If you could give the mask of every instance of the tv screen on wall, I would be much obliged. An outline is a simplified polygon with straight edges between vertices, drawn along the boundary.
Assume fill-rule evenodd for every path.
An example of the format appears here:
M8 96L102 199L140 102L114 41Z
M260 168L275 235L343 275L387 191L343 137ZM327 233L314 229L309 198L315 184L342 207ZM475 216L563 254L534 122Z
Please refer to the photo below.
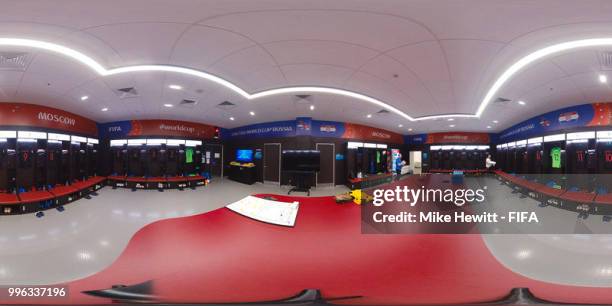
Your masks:
M252 162L253 158L253 150L245 149L238 149L236 152L236 161L245 162Z
M284 150L282 153L282 171L305 172L318 172L320 169L320 151L314 150Z

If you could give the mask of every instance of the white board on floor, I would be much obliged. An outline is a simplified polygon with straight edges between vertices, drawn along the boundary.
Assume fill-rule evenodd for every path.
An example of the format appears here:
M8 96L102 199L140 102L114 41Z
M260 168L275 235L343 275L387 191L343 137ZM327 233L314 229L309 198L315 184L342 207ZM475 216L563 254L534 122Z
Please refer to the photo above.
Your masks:
M225 207L239 214L259 221L272 224L291 227L294 226L299 208L299 202L293 202L292 203L284 202L274 201L252 196L248 196Z

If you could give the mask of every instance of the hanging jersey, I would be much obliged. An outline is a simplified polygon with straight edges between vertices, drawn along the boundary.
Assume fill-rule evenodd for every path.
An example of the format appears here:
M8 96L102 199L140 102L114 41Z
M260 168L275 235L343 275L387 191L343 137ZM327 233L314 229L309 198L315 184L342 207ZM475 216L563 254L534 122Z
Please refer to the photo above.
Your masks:
M189 148L188 147L185 151L185 162L188 163L192 163L193 161L193 153L194 153L193 149Z
M552 161L552 168L556 168L557 169L561 168L561 148L558 147L554 147L551 149L551 153L550 153Z

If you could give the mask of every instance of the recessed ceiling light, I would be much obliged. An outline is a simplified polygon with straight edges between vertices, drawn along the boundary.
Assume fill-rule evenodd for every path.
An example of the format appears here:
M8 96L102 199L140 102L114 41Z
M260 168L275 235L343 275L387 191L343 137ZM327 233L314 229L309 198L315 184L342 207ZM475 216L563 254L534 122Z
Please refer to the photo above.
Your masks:
M525 259L529 258L531 255L531 251L526 249L522 250L520 250L516 255L517 258L522 260Z
M173 104L164 104L165 107L170 108L174 106Z
M101 111L105 112L109 110L109 109L105 107L106 108L102 108Z
M497 120L493 120L492 122L496 124L500 121Z
M366 114L368 115L365 117L370 118L372 117L372 114Z
M491 126L487 126L487 129L491 129Z
M454 124L450 124L452 125L450 125L448 126L452 128L456 126Z
M91 259L92 257L90 253L85 251L82 251L77 254L79 259L85 261L87 261Z
M310 109L312 112L315 108L315 106L314 105L310 105Z
M525 102L521 100L520 99L517 103L520 105L526 105L526 102Z
M82 100L80 101L84 101L88 99L89 98L86 94L84 97L83 95L80 99Z
M607 83L607 76L602 74L600 74L599 77L599 81L602 83Z
M454 118L450 118L448 119L446 120L448 121L454 121Z
M234 117L230 117L229 120L233 121L236 119Z
M251 116L255 116L255 112L251 111L249 113Z
M172 85L167 86L171 89L177 90L181 90L183 87L179 85L172 84Z
M414 129L410 128L409 127L408 131L412 131Z
M403 124L399 124L398 127L401 127L399 128L403 127Z

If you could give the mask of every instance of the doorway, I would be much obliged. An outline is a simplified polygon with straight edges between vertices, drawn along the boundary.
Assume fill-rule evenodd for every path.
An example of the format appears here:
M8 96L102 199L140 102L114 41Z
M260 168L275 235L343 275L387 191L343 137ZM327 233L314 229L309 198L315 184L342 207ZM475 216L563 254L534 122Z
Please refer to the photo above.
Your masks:
M420 151L410 151L409 154L409 162L410 160L409 166L409 170L410 170L415 174L421 174L422 170L422 161L421 156L422 158L422 152Z
M223 145L219 144L205 144L204 149L202 155L202 162L204 165L206 170L210 173L211 177L223 177L223 166L224 162L223 157Z
M316 175L316 187L333 187L335 184L335 144L331 143L316 143L316 150L320 151L320 171Z
M276 184L280 185L281 157L281 143L264 143L263 162L263 179L264 183L269 183Z

